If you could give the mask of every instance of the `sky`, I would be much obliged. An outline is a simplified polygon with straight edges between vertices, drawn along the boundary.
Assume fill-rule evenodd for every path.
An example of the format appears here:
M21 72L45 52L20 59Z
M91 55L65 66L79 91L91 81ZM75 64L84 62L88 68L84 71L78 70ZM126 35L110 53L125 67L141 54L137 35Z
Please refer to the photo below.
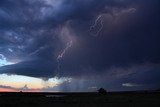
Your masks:
M159 12L160 4L160 0L0 0L0 91L11 91L42 92L68 92L91 91L95 91L102 87L109 91L122 91L145 90L153 90L160 89L160 16Z

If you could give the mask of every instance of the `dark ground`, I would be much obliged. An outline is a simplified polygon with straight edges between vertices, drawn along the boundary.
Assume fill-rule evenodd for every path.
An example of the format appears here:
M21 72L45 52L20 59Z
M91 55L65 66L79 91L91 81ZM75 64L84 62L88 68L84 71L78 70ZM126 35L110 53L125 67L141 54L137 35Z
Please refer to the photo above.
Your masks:
M153 91L147 92L149 91L145 91L141 92L111 92L106 94L92 93L21 93L23 92L15 93L0 93L0 107L120 107L118 106L127 107L160 107L160 92L158 91Z

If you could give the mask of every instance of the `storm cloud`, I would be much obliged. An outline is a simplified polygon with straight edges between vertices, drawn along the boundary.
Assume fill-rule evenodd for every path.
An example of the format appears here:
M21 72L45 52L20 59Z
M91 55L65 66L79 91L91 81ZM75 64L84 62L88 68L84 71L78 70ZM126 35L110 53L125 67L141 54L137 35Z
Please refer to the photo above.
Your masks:
M160 29L159 0L124 0L64 0L0 0L0 54L3 58L0 57L0 61L5 58L5 63L0 68L0 74L11 74L22 75L40 78L65 77L73 78L73 81L64 83L61 89L67 90L71 90L70 88L66 89L65 84L73 88L76 83L83 84L83 87L75 86L75 90L79 89L82 90L86 87L85 89L89 87L98 87L107 86L113 83L118 87L110 87L110 89L123 88L124 84L128 83L133 84L146 84L149 82L155 82L154 79L155 74L160 75L157 71L160 69L158 65L160 64L160 38L160 34L159 27ZM149 77L145 72L153 74L150 80L144 78L144 82L137 79L137 81L131 81L144 76ZM155 88L159 87L159 83L154 83ZM90 82L94 78L96 79L95 83ZM77 80L83 80L88 82L80 82ZM90 81L86 79L90 77Z

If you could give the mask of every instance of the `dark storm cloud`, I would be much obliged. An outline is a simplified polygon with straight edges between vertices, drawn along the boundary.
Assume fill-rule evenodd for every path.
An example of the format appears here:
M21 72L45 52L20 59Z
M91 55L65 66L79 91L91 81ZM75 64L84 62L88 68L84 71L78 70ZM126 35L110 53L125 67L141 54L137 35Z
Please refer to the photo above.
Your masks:
M67 42L74 38L73 45L66 51L65 55L66 56L59 60L60 65L60 69L57 76L63 77L82 78L85 82L86 76L93 77L105 75L107 78L121 76L132 74L145 70L145 68L140 69L137 65L142 65L146 63L152 63L154 68L160 61L160 47L159 38L160 32L159 30L160 26L159 21L160 17L159 12L159 1L145 0L103 0L17 0L13 1L9 0L0 0L0 54L3 54L7 59L7 61L20 60L17 64L5 66L0 68L1 73L24 75L38 77L51 77L57 75L57 65L58 67L57 56L66 48ZM90 28L95 22L96 18L101 15L103 28L95 38L90 32ZM87 84L81 87L93 87L97 84L105 84L106 80L97 78L97 82L91 86ZM121 84L130 83L134 81L125 81L119 82L122 81L118 79L114 84ZM129 69L134 64L136 70L124 70L125 68ZM93 32L97 32L101 24L96 26ZM154 69L149 71L156 74ZM141 77L146 74L142 72ZM112 73L115 69L116 73ZM105 85L112 83L111 81ZM77 83L77 81L70 86ZM75 89L78 89L78 85Z
M4 66L5 67L1 67L1 73L11 74L24 75L34 77L43 77L47 78L51 77L50 78L56 75L54 72L55 69L57 65L56 62L53 62L42 59L35 59L37 60L26 61L18 63L19 64Z
M159 6L155 0L155 2L149 1L148 0L146 4L141 4L141 2L138 2L136 11L132 14L120 14L125 11L121 11L115 20L115 22L111 23L111 28L108 28L108 26L105 26L108 22L107 20L104 22L104 27L102 31L98 37L94 38L90 36L82 37L83 39L85 38L84 42L83 40L84 45L82 49L77 48L77 50L73 50L73 55L64 58L64 62L62 66L64 66L64 71L73 71L73 75L77 74L78 76L77 69L84 69L84 66L90 68L98 70L96 71L101 71L107 68L112 66L123 67L129 66L131 64L139 64L147 62L159 63L160 59L159 53L160 55L159 33L160 35L159 28L159 12L158 10ZM61 74L65 74L64 72ZM77 54L80 53L82 54Z
M34 19L36 23L36 21L35 18L38 17L39 12L40 14L40 10L42 7L46 7L48 6L44 4L44 3L40 1L36 2L36 1L18 0L14 1L8 0L2 0L0 3L1 4L0 7L1 7L0 9L1 13L0 15L1 21L0 26L1 24L1 29L8 28L8 29L12 28L12 29L16 27L24 27L22 26L29 27L35 27L32 24L32 23Z
M15 57L16 58L21 61L29 60L33 59L33 60L38 57L38 59L45 59L51 61L49 62L54 62L56 61L56 57L54 56L55 50L55 46L57 46L57 44L59 40L54 36L59 36L59 34L55 33L58 25L64 26L63 22L64 23L65 23L69 20L85 20L90 21L94 17L100 13L102 12L106 5L109 6L117 6L124 7L123 5L116 1L104 0L97 1L93 0L84 1L78 0L73 0L49 1L51 2L41 0L35 1L20 0L14 1L8 0L6 1L2 0L0 4L1 4L0 9L0 14L1 22L0 20L1 34L0 40L1 48L1 54L5 54L3 55L8 58L7 59L12 61ZM29 66L34 69L34 65L28 65L22 69L27 69L28 72L30 68ZM17 66L23 66L19 63L12 66L16 70ZM45 70L50 76L50 71ZM36 70L35 69L35 74L40 71ZM6 66L6 67L9 71L8 72L12 71ZM62 47L61 51L66 46L62 46ZM57 69L55 68L54 67L53 71ZM78 22L76 26L78 25L79 21L76 22ZM24 73L23 72L20 73L22 74ZM26 73L25 72L24 75L26 75ZM35 68L37 68L36 65ZM53 68L52 65L51 68ZM43 73L42 76L44 76ZM17 72L19 71L18 69Z
M160 74L159 71L160 69L159 64L155 65L156 64L144 64L142 65L133 65L129 67L123 68L125 67L117 67L106 70L105 69L105 73L100 71L97 71L93 73L94 70L91 70L93 75L86 74L82 76L80 75L77 77L70 80L72 81L67 81L55 87L51 88L43 89L46 91L56 90L63 91L96 91L100 88L102 87L108 90L109 91L121 91L128 90L132 91L137 90L155 90L159 89L160 85L159 78ZM89 70L89 69L85 71L86 72L90 71Z
M105 2L103 1L99 2L100 5L97 5L96 1L91 1L69 0L71 1L65 0L57 1L53 0L53 4L47 4L47 0L45 1L41 0L35 1L36 0L31 1L23 0L12 1L8 0L6 1L2 0L1 3L0 13L1 17L0 16L1 20L0 26L1 24L1 29L6 28L10 28L14 29L16 27L26 27L32 29L38 29L41 27L47 27L52 26L52 28L58 24L62 23L65 21L75 18L79 18L79 16L87 17L91 17L90 14L94 12L95 10L103 8L105 4L100 2ZM54 6L54 2L56 6L56 1L57 3L58 1L59 5L57 4L59 7ZM86 13L89 13L89 16L88 14Z

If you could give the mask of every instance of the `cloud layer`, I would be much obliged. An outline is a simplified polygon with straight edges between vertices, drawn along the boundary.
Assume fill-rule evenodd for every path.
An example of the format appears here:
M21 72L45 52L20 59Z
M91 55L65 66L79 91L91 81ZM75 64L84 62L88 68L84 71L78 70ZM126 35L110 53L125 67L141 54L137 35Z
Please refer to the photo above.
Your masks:
M86 85L80 88L102 86L101 84L106 84L103 86L107 86L113 82L121 85L124 83L132 83L130 74L133 74L144 77L146 75L143 71L153 74L150 80L143 81L141 84L145 84L153 79L156 74L159 75L156 71L160 69L158 66L160 62L160 48L159 37L160 33L159 29L160 17L158 9L159 9L159 1L145 0L133 0L89 0L31 0L0 0L0 55L4 57L0 57L0 66L3 65L0 69L0 74L11 74L22 75L41 78L51 78L55 76L62 77L72 77L75 83L65 83L68 84L72 84L72 87L77 83L79 78L87 82L87 77L98 78L93 86L89 86L90 82L86 83L80 83ZM106 81L110 74L114 78L107 82ZM13 64L4 66L3 62L5 57L5 62ZM105 78L101 80L98 76L102 78L105 74ZM117 75L120 75L119 79L116 78ZM129 70L133 68L137 70ZM142 74L137 74L142 71ZM153 68L151 70L147 67ZM140 77L133 77L133 79ZM122 77L128 78L126 80ZM153 86L160 86L158 84Z

